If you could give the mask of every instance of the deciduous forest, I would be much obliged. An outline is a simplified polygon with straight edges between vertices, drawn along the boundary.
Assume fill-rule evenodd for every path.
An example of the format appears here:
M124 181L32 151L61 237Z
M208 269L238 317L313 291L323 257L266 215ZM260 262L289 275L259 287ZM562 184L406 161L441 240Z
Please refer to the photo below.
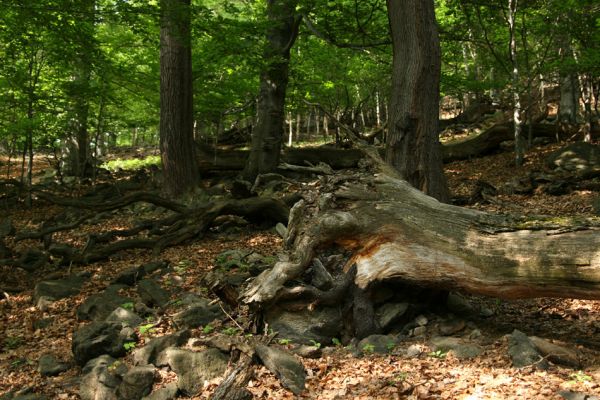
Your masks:
M36 0L0 0L0 400L81 399L464 399L600 399L600 6L594 0Z

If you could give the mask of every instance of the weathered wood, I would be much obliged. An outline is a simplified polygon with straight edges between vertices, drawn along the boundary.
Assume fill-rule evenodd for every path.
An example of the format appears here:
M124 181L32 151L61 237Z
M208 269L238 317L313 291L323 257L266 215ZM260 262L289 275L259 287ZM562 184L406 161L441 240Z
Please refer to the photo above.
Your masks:
M302 275L319 248L336 245L351 252L352 256L346 265L346 269L355 264L357 269L355 283L359 288L367 288L374 283L389 280L397 280L424 286L457 290L503 298L526 298L547 296L573 298L600 299L600 221L593 219L576 221L495 215L440 203L413 188L404 181L396 178L389 170L375 176L363 175L353 183L377 194L377 200L360 200L328 202L328 204L338 204L337 209L319 209L317 204L305 204L300 217L289 223L290 232L298 232L287 241L290 252L289 261L280 262L257 277L244 294L245 303L267 304L288 291L283 285ZM330 194L337 189L324 184L323 188Z

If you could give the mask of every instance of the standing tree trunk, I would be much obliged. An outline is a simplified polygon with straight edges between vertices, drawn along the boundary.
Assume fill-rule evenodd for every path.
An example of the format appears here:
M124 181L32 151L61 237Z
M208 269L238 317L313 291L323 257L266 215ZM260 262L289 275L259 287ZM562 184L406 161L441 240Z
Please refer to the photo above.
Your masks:
M389 106L389 131L386 143L386 161L398 170L402 178L423 192L442 201L448 201L448 190L442 167L441 149L438 136L439 102L439 84L441 65L441 57L438 33L435 20L433 0L388 0L387 4L393 45L392 91Z
M193 132L192 74L190 31L190 0L161 0L161 34L160 57L161 78L160 87L160 146L163 171L164 187L167 192L173 195L179 195L193 187L197 184L199 177L198 168L196 162Z
M515 150L515 164L518 166L522 166L524 159L524 144L522 132L521 106L519 92L519 78L520 80L517 56L516 37L516 24L517 0L509 0L508 14L509 36L509 40L510 58L512 66L512 81L513 109L514 132Z
M285 120L284 109L289 67L290 50L297 38L300 19L296 14L297 0L268 0L266 13L270 24L267 34L267 43L264 54L265 66L261 74L257 124L252 135L251 151L243 174L246 179L252 180L259 174L274 171L279 162Z

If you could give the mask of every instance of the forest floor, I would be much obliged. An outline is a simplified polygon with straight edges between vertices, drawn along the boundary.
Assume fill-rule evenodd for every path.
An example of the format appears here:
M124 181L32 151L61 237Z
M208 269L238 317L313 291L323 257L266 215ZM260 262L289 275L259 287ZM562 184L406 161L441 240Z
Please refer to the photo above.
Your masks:
M542 299L510 301L471 296L466 296L472 303L483 305L494 312L491 317L468 320L462 335L469 336L475 329L481 332L476 342L484 348L482 355L469 359L459 359L452 353L433 352L428 346L429 333L402 342L388 355L358 355L341 346L324 348L320 359L301 359L308 373L306 390L299 398L314 399L393 399L398 398L443 399L559 399L558 390L566 390L600 396L600 301L557 299ZM32 304L33 287L37 281L63 275L64 271L44 270L34 276L6 266L0 268L0 284L22 287L25 291L0 301L0 397L11 390L29 387L53 399L76 399L78 390L77 377L81 370L75 367L56 377L42 377L37 371L37 360L46 352L62 355L64 360L72 360L71 335L79 325L74 312L84 299L101 290L121 271L152 260L147 251L129 251L117 254L108 261L75 268L71 272L89 271L91 275L80 294L52 303L44 313ZM169 273L184 291L206 291L198 285L202 277L215 266L215 257L223 251L231 249L251 249L266 256L281 252L281 240L273 230L263 231L251 225L232 231L211 233L197 243L165 249L160 257L176 267ZM468 195L477 179L499 186L536 170L543 170L544 157L559 146L554 144L537 147L528 152L525 167L517 169L513 165L512 153L508 152L446 165L446 172L453 195ZM567 195L553 196L535 192L531 195L499 195L493 204L476 204L471 207L494 212L563 215L595 215L594 202L599 193L576 191ZM582 369L572 369L553 364L545 371L531 367L513 368L508 353L508 336L516 328L527 334L559 341L579 352L582 360ZM273 399L294 398L266 368L261 367L248 387L256 398ZM37 206L30 210L22 209L9 211L17 230L36 226L48 216L58 212L57 206ZM98 226L85 225L62 239L81 244L87 233L98 230ZM162 323L143 339L171 333L173 329L168 308ZM170 372L162 371L155 381L156 388L176 378ZM123 225L128 221L119 215L102 229L110 229ZM199 398L207 398L219 382L208 382ZM36 330L36 322L51 317L51 326ZM234 326L230 320L214 326L215 332ZM418 355L407 356L406 349L415 345L422 350ZM193 330L193 336L206 335L205 330ZM436 321L436 315L425 314L430 321ZM19 246L38 245L24 241Z

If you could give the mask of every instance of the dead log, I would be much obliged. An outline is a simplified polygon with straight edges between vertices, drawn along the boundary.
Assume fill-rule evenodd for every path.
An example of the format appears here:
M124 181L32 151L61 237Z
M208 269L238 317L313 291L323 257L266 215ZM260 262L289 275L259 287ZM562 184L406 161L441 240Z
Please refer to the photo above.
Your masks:
M447 162L483 156L497 150L502 142L514 139L514 132L512 123L502 123L493 125L482 132L468 137L464 139L445 143L442 147L443 161ZM548 124L533 124L533 137L542 137L557 138L557 133L556 126ZM529 128L525 126L522 131L527 132Z
M466 292L508 299L545 297L600 299L600 223L596 220L539 218L495 215L441 203L425 195L398 178L393 170L378 163L375 173L358 173L340 180L330 176L322 177L319 192L312 203L300 202L291 210L286 245L290 256L254 279L242 295L244 302L259 308L267 309L297 293L309 304L321 295L302 280L314 257L327 248L335 247L348 253L349 257L343 268L344 272L356 268L354 283L358 289L364 291L386 282L400 282L408 285ZM371 195L349 199L338 196L340 181ZM332 201L318 201L326 196ZM337 274L337 279L343 279L345 274Z

